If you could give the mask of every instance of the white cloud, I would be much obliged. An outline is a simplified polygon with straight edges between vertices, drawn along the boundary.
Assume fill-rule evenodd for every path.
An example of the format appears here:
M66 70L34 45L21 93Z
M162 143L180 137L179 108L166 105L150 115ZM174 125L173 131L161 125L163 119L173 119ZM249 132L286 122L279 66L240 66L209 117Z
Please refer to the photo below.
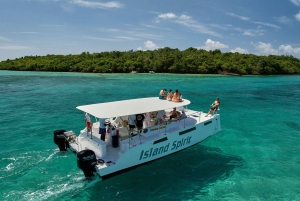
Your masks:
M212 31L208 28L203 25L200 24L195 21L189 21L181 20L177 20L176 23L180 24L189 28L195 31L196 32L202 33L214 36L216 36L220 37L220 35Z
M285 54L293 55L292 54L300 55L300 48L294 48L290 45L281 45L279 48L279 50L283 52Z
M290 0L291 2L297 6L300 6L300 0Z
M10 40L4 37L1 37L0 35L0 40L4 41L8 41Z
M111 41L119 41L119 40L115 38L111 38L97 37L87 36L83 36L83 38L88 39L96 40Z
M178 18L180 19L187 20L191 18L191 17L183 14Z
M70 0L70 3L84 7L97 8L119 8L123 7L123 4L121 4L117 2L108 2L104 3L91 1L81 0Z
M116 36L115 38L121 39L124 40L137 40L139 39L131 37L125 36Z
M158 18L166 19L170 19L178 17L174 14L172 13L165 13L167 14L162 14L158 15Z
M144 42L145 48L151 50L153 50L159 48L158 46L151 41L147 40L149 41Z
M38 32L14 32L12 33L21 34L41 34Z
M300 11L299 13L295 15L295 17L299 22L300 20Z
M278 20L277 21L283 24L290 24L291 23L291 19L289 19L289 18L285 16L282 16L274 19Z
M260 25L274 28L279 29L280 29L280 27L276 25L269 23L262 22L250 21L250 18L242 16L237 15L233 13L227 13L227 15L238 18L242 20L251 22L252 23Z
M242 16L237 15L233 13L227 13L227 15L231 15L230 16L238 18L242 20L248 21L250 18Z
M250 36L256 36L250 31L245 31L243 34L243 35Z
M158 29L171 31L171 29L167 28L163 28L151 25L143 24L141 25L149 28L151 28Z
M260 36L264 35L265 30L261 29L260 28L259 26L258 28L254 30L254 29L245 30L240 28L234 28L234 30L242 33L242 35L247 36Z
M232 51L229 51L233 53L236 52L243 54L248 54L249 53L248 50L240 48L241 47L235 47L237 48L230 50Z
M274 49L273 48L271 44L269 43L257 42L259 43L253 44L257 52L257 54L264 55L277 55L278 53L278 51Z
M252 23L260 25L274 28L279 29L280 29L280 27L276 25L270 23L258 22L254 22Z
M212 31L208 28L196 21L191 18L193 17L183 14L180 16L179 17L172 13L165 13L167 14L162 14L158 15L158 18L165 20L170 20L170 22L176 23L184 26L189 28L194 31L200 33L208 34L209 35L216 36L220 37L220 35ZM156 21L159 22L161 21Z
M228 45L223 44L218 41L212 41L211 39L207 39L207 41L206 41L204 46L200 47L197 48L199 49L212 50L219 49L228 48Z
M21 50L33 48L30 46L24 46L10 45L2 45L1 47L0 45L0 49L9 50Z
M137 48L137 50L154 50L160 48L160 47L156 45L156 44L151 41L147 40L149 41L144 42L144 48L140 47Z
M299 57L300 55L300 47L294 47L290 45L280 45L278 49L274 49L270 43L267 43L259 42L255 44L253 42L252 44L255 48L256 52L257 50L256 54L263 55L292 55L296 57Z

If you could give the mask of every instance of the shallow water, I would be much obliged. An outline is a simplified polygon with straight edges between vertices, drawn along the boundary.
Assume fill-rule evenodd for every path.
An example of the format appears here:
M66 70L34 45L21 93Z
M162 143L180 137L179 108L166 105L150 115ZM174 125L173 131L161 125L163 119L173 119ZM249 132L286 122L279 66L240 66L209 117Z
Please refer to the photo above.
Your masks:
M190 75L154 74L100 74L21 72L0 71L0 106L1 125L0 145L2 149L0 156L0 192L1 200L100 200L104 199L115 200L300 200L300 169L299 143L300 137L300 76L212 76ZM53 131L59 129L74 130L77 134L84 126L83 113L75 108L80 105L134 98L156 96L161 88L179 89L185 98L192 102L189 108L206 112L211 104L218 95L221 102L220 110L222 131L200 143L184 150L103 181L97 177L92 181L85 181L83 174L77 167L75 154L69 153L60 153L53 141Z

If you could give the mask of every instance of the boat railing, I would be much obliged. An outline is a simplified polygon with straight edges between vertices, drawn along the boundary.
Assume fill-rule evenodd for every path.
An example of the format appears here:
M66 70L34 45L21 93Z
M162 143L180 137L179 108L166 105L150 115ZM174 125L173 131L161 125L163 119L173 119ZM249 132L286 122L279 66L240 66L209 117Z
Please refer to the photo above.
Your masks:
M204 112L202 111L195 111L191 113L189 110L187 113L187 117L198 118L199 123L200 122L202 113Z

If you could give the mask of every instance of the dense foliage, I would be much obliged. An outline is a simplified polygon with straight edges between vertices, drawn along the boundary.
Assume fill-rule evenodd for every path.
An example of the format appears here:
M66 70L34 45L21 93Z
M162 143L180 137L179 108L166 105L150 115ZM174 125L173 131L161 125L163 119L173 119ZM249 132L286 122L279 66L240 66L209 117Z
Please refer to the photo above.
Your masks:
M84 52L79 55L57 55L35 56L27 56L13 60L8 60L0 62L0 70L40 71L69 72L82 72L105 73L127 73L135 70L141 73L153 70L157 73L176 73L203 74L232 73L246 75L246 74L253 75L260 74L264 75L277 74L300 74L300 60L292 56L277 56L273 55L265 56L259 56L251 54L229 53L231 52L223 53L219 50L209 51L193 48L189 48L183 51L166 47L166 48L150 51L135 51L131 50L126 52L115 51L109 52L94 53Z

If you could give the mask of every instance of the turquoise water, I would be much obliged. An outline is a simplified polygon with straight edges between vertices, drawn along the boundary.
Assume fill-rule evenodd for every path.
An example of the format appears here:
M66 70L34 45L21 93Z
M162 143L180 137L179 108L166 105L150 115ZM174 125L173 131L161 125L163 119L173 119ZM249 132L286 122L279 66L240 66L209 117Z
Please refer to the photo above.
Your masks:
M95 74L20 72L0 71L0 117L1 134L0 139L0 200L151 200L300 200L300 145L300 76L244 76L240 77L220 76L150 74ZM200 143L177 153L136 168L104 181L97 177L92 182L85 181L83 174L77 167L75 154L69 153L60 153L53 141L53 131L59 129L78 131L84 127L84 116L75 106L115 100L155 96L161 88L179 89L185 98L192 102L189 108L206 112L211 104L218 95L221 102L220 110L222 131Z

